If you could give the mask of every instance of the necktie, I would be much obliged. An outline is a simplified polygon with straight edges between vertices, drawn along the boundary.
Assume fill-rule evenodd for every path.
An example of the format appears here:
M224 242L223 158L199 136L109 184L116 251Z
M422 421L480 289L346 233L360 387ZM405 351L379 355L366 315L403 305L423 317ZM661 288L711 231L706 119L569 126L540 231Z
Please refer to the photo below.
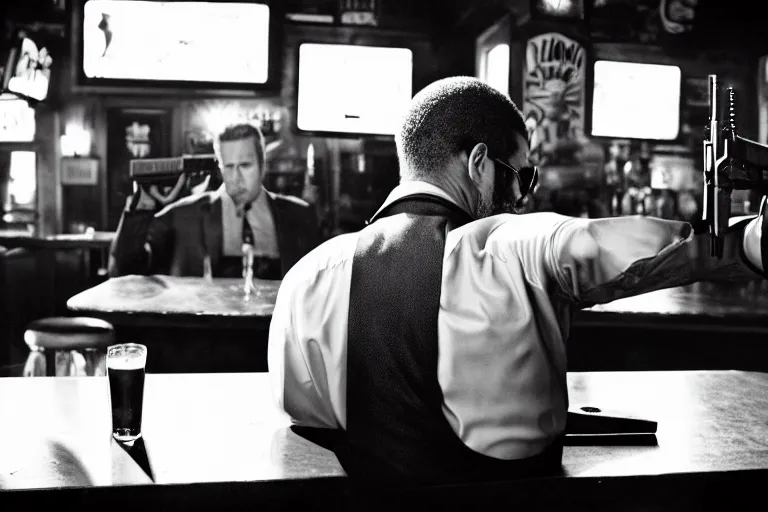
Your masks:
M254 247L254 240L253 231L247 217L248 212L250 209L250 204L244 208L242 231L242 244L248 244Z

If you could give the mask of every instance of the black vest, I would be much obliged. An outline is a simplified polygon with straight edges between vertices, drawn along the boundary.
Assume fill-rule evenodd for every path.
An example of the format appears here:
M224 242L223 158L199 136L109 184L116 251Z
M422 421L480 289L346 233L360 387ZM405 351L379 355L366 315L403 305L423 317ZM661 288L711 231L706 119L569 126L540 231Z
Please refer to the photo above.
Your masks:
M349 477L375 483L418 484L436 484L535 476L560 471L562 446L558 443L541 455L525 460L505 461L480 454L465 446L453 431L442 410L443 398L438 379L438 317L442 278L442 263L447 232L472 220L470 216L455 205L436 196L421 194L405 197L389 205L361 232L353 262L348 323L346 429L335 451Z

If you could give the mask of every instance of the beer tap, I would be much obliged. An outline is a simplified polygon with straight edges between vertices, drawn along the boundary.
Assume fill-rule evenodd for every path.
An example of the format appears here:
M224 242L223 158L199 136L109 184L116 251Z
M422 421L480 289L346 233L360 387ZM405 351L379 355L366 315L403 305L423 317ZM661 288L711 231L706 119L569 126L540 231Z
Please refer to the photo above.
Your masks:
M242 246L242 265L243 267L242 274L244 281L244 292L246 297L249 297L251 293L255 288L253 280L254 246L248 243L244 243Z
M728 227L731 210L731 194L733 190L754 190L764 195L768 194L768 146L742 137L737 133L736 94L733 88L727 88L727 119L721 120L720 92L716 74L708 76L709 108L710 113L703 144L703 177L704 183L702 220L708 230L711 241L711 256L721 259L723 255L724 234ZM763 233L765 234L768 222L764 199L760 213L763 217ZM768 236L762 236L761 249L764 255L768 254Z
M244 280L244 292L247 299L255 288L253 280L253 273L255 245L254 235L247 216L252 205L248 204L243 209L243 224L241 252L242 252L242 276Z

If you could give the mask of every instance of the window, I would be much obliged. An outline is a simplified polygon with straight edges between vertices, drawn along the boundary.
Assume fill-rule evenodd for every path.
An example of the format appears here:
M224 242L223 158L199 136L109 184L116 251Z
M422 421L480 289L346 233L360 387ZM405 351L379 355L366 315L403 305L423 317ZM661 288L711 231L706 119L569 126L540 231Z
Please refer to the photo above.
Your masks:
M481 79L504 94L509 96L510 55L510 46L507 44L499 44L485 52L483 71Z
M33 142L35 135L35 110L29 106L26 100L20 99L13 95L8 94L6 95L0 95L0 142Z
M36 200L36 153L33 151L12 151L10 157L10 178L8 186L8 193L12 209L34 209Z

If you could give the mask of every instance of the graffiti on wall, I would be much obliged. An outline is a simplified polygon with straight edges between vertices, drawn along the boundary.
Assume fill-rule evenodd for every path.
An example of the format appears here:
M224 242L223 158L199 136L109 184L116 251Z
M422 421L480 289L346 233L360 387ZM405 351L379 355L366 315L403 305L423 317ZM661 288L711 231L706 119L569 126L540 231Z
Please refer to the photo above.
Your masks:
M533 37L527 42L523 86L523 112L530 136L532 157L538 161L539 165L554 164L565 164L574 157L584 139L586 53L584 47L578 42L558 33L544 33Z

